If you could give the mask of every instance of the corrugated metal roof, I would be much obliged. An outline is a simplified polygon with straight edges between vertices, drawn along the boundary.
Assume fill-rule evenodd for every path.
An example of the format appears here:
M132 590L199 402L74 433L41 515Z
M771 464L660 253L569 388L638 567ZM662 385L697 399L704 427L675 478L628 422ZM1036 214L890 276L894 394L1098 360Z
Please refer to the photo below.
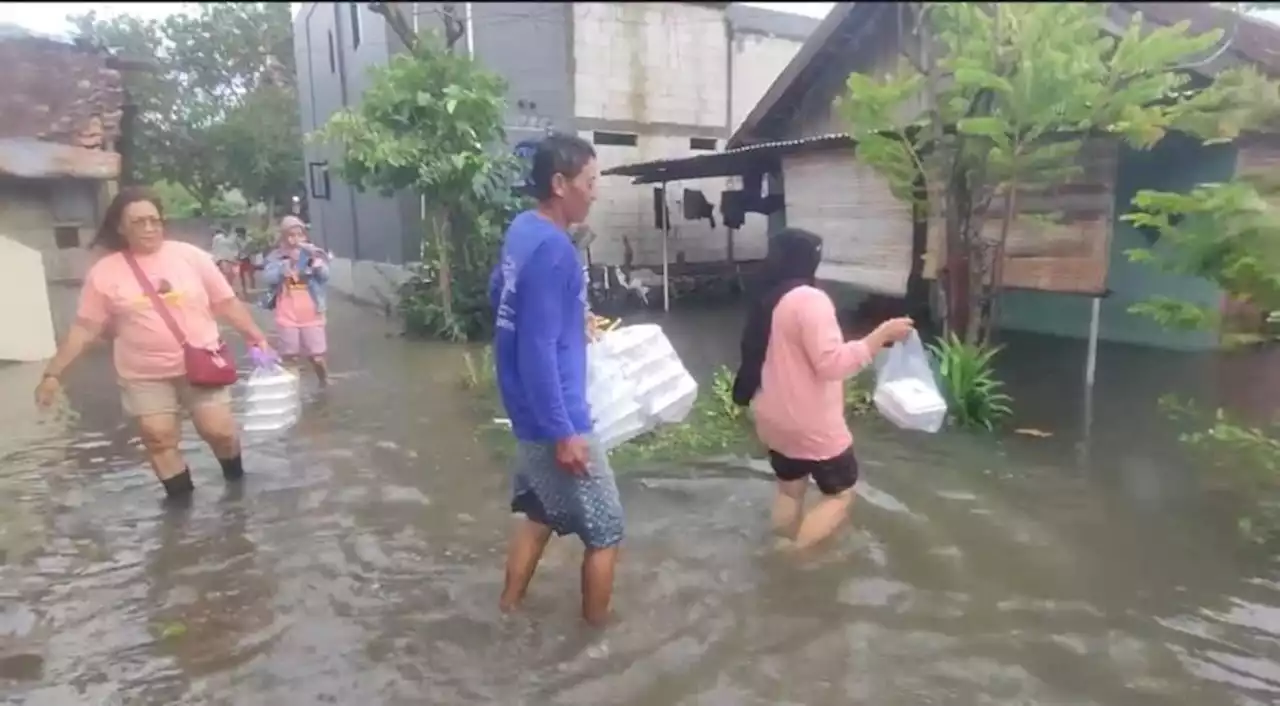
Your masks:
M738 147L721 152L672 159L656 160L613 167L601 172L606 176L632 176L637 184L653 183L700 178L741 175L753 166L765 171L771 171L769 162L784 154L821 147L852 146L855 142L846 132Z

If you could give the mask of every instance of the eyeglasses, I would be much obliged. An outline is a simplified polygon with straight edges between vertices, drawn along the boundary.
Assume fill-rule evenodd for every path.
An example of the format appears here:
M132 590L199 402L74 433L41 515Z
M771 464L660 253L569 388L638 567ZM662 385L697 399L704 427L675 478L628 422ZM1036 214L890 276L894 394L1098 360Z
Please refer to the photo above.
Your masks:
M144 218L132 219L127 224L132 228L158 228L162 227L164 222L162 218L158 217L148 217Z

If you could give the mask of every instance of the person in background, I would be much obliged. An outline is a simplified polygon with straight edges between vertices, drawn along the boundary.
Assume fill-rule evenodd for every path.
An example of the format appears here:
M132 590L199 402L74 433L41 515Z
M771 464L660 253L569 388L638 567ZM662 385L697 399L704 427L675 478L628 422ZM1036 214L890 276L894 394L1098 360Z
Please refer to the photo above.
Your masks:
M733 397L736 404L753 407L757 435L769 451L769 459L777 479L777 493L772 513L774 529L783 537L783 544L799 550L809 548L832 534L848 515L859 473L852 435L844 416L843 381L861 371L882 347L905 339L914 328L911 318L890 318L863 339L845 342L831 297L816 287L816 272L821 259L822 239L811 232L790 228L771 237L755 300L750 305L741 341L741 363L734 382ZM807 513L803 512L804 498L811 477L824 498Z
M211 246L211 253L219 269L227 279L228 283L234 283L238 263L240 246L235 237L224 226L218 228L214 233Z
M239 226L234 229L238 250L239 276L242 293L247 297L252 289L256 289L256 272L259 264L254 260L260 256L252 251L253 244L244 227Z
M598 169L593 146L576 136L552 135L541 140L532 161L531 190L539 205L515 218L505 234L499 263L490 280L490 299L496 313L494 346L497 384L519 446L510 507L519 516L510 536L500 610L510 612L520 605L551 535L577 534L585 546L581 573L583 618L591 624L602 625L608 618L619 546L623 537L623 514L617 486L604 449L595 441L586 395L586 362L587 334L585 281L574 242L568 231L571 224L585 221L595 196Z
M326 286L329 274L327 256L323 250L308 243L304 224L296 216L286 216L281 220L279 245L267 256L263 277L268 292L264 299L264 308L274 309L278 350L287 366L296 366L299 358L305 356L309 361L321 385L327 384L328 373L326 359L327 346L325 321L326 301Z
M90 267L83 285L76 317L34 392L38 406L51 406L61 388L61 375L109 325L115 329L114 362L125 413L136 421L153 470L171 499L188 499L194 487L190 471L179 450L182 411L189 413L198 433L216 455L226 480L237 481L245 474L229 387L194 387L188 380L184 343L198 349L216 350L220 343L219 318L234 327L250 346L267 350L267 341L208 253L191 244L166 239L160 202L145 189L129 187L122 189L108 206L94 243L110 252ZM179 330L174 332L164 318L167 312Z

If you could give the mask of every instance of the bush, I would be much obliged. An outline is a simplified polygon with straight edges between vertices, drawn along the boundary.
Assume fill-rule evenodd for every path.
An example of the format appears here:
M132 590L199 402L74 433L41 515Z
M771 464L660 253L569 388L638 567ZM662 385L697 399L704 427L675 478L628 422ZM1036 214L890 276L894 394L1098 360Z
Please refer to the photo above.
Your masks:
M1190 448L1198 459L1220 473L1225 474L1231 486L1249 500L1254 507L1238 519L1238 528L1244 537L1255 542L1271 541L1280 536L1280 508L1271 503L1280 484L1280 424L1275 422L1262 426L1253 426L1242 423L1220 408L1210 412L1199 409L1194 403L1168 395L1159 399L1159 407L1168 418L1183 425L1187 429L1179 434L1179 440Z
M956 425L967 428L983 428L990 431L1012 414L1011 398L1000 390L1004 385L995 376L993 361L1001 347L964 343L953 333L927 347L937 363L942 393L948 405L948 417Z

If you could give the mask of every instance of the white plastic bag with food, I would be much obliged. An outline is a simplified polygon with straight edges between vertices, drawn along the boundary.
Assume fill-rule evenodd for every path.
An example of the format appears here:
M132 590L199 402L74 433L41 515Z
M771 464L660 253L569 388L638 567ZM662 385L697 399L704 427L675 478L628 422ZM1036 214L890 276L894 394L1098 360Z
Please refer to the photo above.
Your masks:
M597 438L606 449L611 449L667 423L680 423L687 417L697 396L697 386L659 326L650 323L607 331L589 345L587 397Z
M917 333L913 330L908 338L886 350L877 370L877 379L873 397L877 410L892 423L903 429L935 433L941 429L947 416L947 405L937 385L927 353Z

